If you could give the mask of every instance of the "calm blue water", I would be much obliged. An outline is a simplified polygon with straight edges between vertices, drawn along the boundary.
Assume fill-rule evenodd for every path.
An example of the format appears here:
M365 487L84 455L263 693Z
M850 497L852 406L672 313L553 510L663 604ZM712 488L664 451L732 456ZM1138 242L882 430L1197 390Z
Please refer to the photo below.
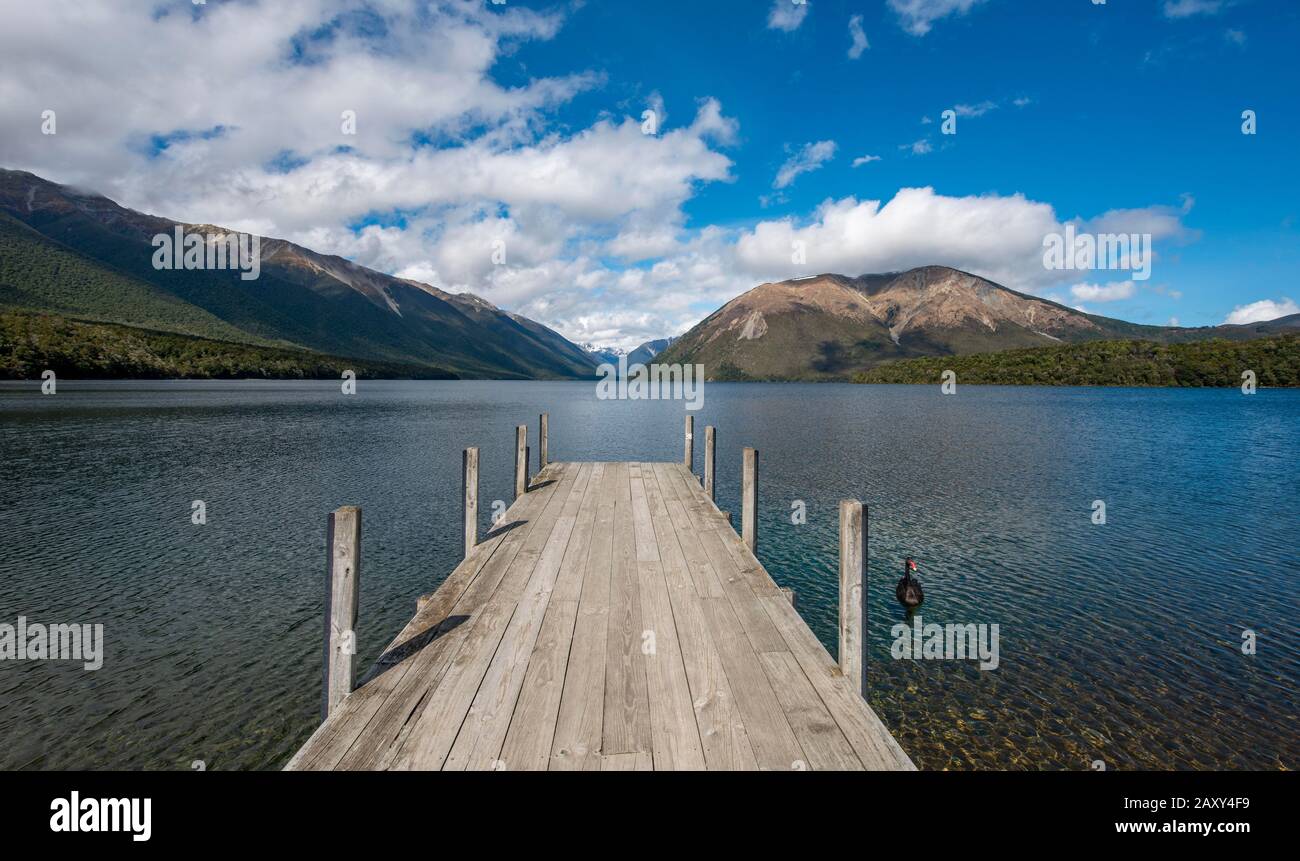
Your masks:
M798 590L800 612L835 654L837 500L853 495L869 505L869 669L871 702L921 768L1083 769L1099 759L1109 768L1297 768L1300 673L1300 392L963 387L952 397L934 387L710 383L696 424L718 426L719 505L737 513L740 451L747 444L760 449L760 558L778 582ZM461 448L481 447L483 500L509 499L514 426L549 411L553 460L675 460L681 456L682 403L597 401L591 383L360 382L357 396L343 397L336 383L196 382L60 383L58 395L41 397L36 384L1 383L0 621L100 622L105 625L106 663L97 673L66 663L0 661L0 768L74 768L271 768L280 767L319 722L325 515L341 503L363 506L364 544L359 637L366 666L459 559L458 507ZM905 555L919 560L926 622L999 624L1000 667L985 673L966 661L893 661L889 627L907 618L891 596ZM189 523L194 499L207 502L208 524ZM1257 636L1257 655L1240 651L1245 628ZM1105 526L1090 522L1097 498L1107 503ZM807 524L790 522L795 500L806 503Z

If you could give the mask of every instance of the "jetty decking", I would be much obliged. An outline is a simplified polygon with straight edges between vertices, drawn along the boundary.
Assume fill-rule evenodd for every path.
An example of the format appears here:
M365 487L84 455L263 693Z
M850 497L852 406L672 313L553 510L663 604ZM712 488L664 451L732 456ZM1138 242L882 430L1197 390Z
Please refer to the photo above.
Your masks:
M419 610L356 689L341 698L322 725L288 764L289 769L697 770L910 769L915 767L685 465L666 463L550 463L537 474L492 531L472 549L436 592L421 599Z

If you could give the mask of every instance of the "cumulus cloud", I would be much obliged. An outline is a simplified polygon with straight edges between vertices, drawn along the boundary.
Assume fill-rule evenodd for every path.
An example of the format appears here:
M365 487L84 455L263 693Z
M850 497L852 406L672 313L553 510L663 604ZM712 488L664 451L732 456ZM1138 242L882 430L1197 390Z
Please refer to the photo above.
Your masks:
M1244 324L1269 321L1282 317L1300 313L1300 305L1288 298L1284 297L1278 301L1265 299L1244 305L1235 307L1224 320L1224 324Z
M834 157L837 147L836 143L830 139L821 141L806 143L788 158L778 171L773 183L773 189L783 189L789 186L801 175L818 169Z
M1082 283L1071 286L1070 291L1072 297L1079 301L1109 302L1131 298L1134 294L1136 289L1133 280L1106 283L1105 285L1086 283Z
M888 5L896 14L904 30L913 35L923 36L931 30L935 21L953 14L964 14L985 0L888 0Z
M862 25L863 16L855 13L849 20L848 27L852 44L848 50L848 58L857 60L870 46Z
M1044 267L1043 237L1064 232L1066 223L1074 224L1077 231L1097 232L1099 223L1150 224L1155 242L1188 237L1189 233L1180 223L1167 221L1167 208L1157 207L1135 210L1114 210L1090 220L1061 221L1049 204L1027 199L1024 195L987 194L956 197L943 195L929 188L903 188L888 202L850 198L826 200L805 223L792 218L764 221L741 234L734 245L737 267L756 276L785 278L817 272L856 274L902 270L928 264L942 264L972 272L1012 288L1037 294L1059 285L1072 274ZM803 243L808 264L801 268L791 263L791 249L795 241Z
M808 2L795 2L795 0L773 0L768 16L767 27L787 32L791 32L799 28L808 14L809 6Z

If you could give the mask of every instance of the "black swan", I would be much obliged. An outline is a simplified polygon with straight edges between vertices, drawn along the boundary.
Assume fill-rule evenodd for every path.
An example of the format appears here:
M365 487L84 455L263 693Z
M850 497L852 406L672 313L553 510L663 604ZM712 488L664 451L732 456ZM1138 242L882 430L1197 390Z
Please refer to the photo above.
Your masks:
M896 596L899 602L906 607L911 608L919 606L924 601L924 596L920 582L912 577L912 572L916 570L916 564L912 558L908 557L905 562L904 575L899 581L896 588Z

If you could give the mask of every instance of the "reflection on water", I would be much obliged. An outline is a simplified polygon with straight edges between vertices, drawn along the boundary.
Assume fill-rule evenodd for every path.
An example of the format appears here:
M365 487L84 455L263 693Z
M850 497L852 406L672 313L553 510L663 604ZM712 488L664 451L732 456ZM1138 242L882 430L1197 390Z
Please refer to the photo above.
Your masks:
M759 556L780 584L797 589L800 612L835 654L837 500L856 496L869 504L869 698L908 752L922 768L1087 768L1096 759L1116 768L1296 768L1300 604L1300 392L977 388L876 387L710 383L696 424L718 426L718 504L738 513L740 448L750 444L761 451ZM365 512L359 658L366 667L413 612L416 597L441 581L458 560L459 464L463 446L481 447L484 530L492 499L510 499L513 427L549 410L553 460L675 460L681 455L681 402L597 401L590 383L361 382L356 396L343 397L336 383L66 383L48 398L33 384L1 384L0 619L104 624L106 663L95 673L70 663L0 661L0 768L100 768L273 768L281 765L318 722L326 512L341 504L360 504ZM918 560L925 622L1000 625L1000 666L982 673L975 662L892 660L890 627L907 619L893 589L908 554ZM1258 655L1241 654L1244 629L1257 633ZM207 525L189 523L195 499L207 503ZM796 500L807 505L807 525L791 523ZM1097 499L1106 503L1106 524L1091 522Z

